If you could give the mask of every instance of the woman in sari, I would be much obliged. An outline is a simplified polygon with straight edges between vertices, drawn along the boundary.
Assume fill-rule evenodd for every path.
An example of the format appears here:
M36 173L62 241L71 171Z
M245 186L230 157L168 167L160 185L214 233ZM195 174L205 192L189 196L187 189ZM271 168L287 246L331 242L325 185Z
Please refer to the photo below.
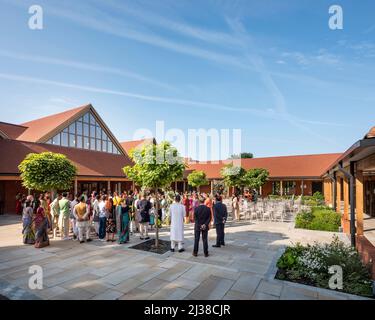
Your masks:
M119 206L121 211L120 212L120 227L118 231L118 240L119 244L123 244L128 242L130 240L129 237L129 232L130 214L129 216L130 209L126 201L126 199L122 199L121 206Z
M189 218L190 210L190 200L187 193L185 193L183 199L183 204L185 207L185 224L189 224L190 222L190 216Z
M48 220L46 217L45 211L43 207L39 206L36 211L36 214L34 220L35 230L36 232L35 237L36 239L35 244L35 248L43 248L49 245L49 240L47 231L48 229Z
M30 201L26 201L25 208L24 207L22 220L23 222L23 232L22 230L23 238L23 243L32 245L35 244L35 235L33 227L33 209Z
M47 233L51 233L49 232L52 231L52 220L50 212L49 204L50 204L49 194L47 193L45 194L41 194L39 198L40 206L43 208L45 217L46 217L48 223L47 228Z

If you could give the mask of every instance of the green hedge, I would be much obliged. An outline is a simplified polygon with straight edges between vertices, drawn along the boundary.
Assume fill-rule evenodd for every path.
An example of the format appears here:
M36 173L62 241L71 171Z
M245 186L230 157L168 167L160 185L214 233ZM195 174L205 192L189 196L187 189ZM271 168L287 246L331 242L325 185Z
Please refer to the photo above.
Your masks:
M312 230L318 230L325 231L338 232L341 225L341 215L338 213L327 207L319 206L321 207L313 207L311 212L303 212L299 213L296 217L295 226L296 228Z

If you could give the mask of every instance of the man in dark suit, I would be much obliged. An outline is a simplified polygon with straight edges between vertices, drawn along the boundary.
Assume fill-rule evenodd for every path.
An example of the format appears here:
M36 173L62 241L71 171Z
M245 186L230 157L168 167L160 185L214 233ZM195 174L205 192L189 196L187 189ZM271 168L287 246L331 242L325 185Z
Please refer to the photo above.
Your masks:
M150 211L152 207L151 202L147 199L145 195L142 195L142 200L139 201L137 205L137 209L139 210L141 219L139 222L140 224L140 232L141 236L140 239L143 240L148 240L150 239L148 235L148 228L150 221Z
M226 221L228 216L227 208L225 204L222 203L222 198L220 195L216 195L216 200L215 204L213 208L214 214L214 222L216 229L217 236L217 240L216 245L213 245L213 247L220 248L221 246L225 246L225 234L224 230Z
M194 211L195 231L195 239L193 256L197 257L198 253L200 238L201 233L202 237L205 257L209 257L208 250L208 236L209 226L211 218L211 211L208 207L204 205L204 198L201 196L199 200L200 204Z

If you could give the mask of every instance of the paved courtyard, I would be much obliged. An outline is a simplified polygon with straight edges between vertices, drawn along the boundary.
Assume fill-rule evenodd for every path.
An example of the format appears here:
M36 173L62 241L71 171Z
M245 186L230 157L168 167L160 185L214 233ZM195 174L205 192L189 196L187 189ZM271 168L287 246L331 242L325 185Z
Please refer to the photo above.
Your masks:
M185 233L185 253L168 253L160 255L138 251L128 247L140 242L139 237L132 237L129 245L108 244L97 241L86 244L70 241L52 240L49 247L39 250L31 246L22 245L20 217L0 216L0 294L11 299L28 299L85 300L89 299L106 300L118 299L123 300L146 299L157 300L181 300L185 299L200 300L271 300L298 300L361 299L358 297L281 281L273 279L276 273L275 264L286 245L298 242L309 243L316 241L331 241L333 233L298 230L294 229L294 222L247 222L229 223L226 232L226 247L220 249L212 248L215 238L215 229L209 232L210 246L210 258L205 258L202 253L196 258L192 256L193 236L192 226L187 226ZM31 265L42 266L44 273L44 289L31 291L28 287L29 277L28 270ZM161 238L168 240L168 229L162 229ZM345 235L339 234L341 240L348 241Z

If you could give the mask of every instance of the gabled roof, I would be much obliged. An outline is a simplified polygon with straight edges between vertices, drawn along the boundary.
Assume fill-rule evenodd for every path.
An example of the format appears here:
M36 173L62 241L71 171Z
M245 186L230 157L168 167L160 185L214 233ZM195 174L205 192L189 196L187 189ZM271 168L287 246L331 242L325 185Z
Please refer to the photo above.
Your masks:
M46 142L53 136L56 131L61 131L71 122L77 119L88 111L89 111L92 106L90 104L82 106L64 112L52 115L31 121L21 124L27 128L16 140L31 142L38 142L42 143Z
M255 168L263 168L268 170L270 174L270 178L274 178L293 179L297 178L301 179L304 178L308 179L319 178L324 174L327 167L338 159L343 154L339 153L333 154L323 154L307 155L287 156L263 158L243 159L240 160L240 165L247 170ZM189 164L189 169L204 171L208 179L221 179L221 169L227 164L231 163L234 160L224 160L226 161Z
M26 129L27 131L27 127L22 126L8 123L2 122L0 122L0 136L1 134L4 138L11 139L17 139Z
M156 144L156 140L153 138L149 138L151 139L145 139L129 141L122 142L120 143L123 148L126 152L128 155L131 150L143 147L145 145L152 144L152 143Z
M0 164L0 171L1 175L18 175L19 173L18 166L29 153L34 153L51 152L64 154L75 164L78 170L78 176L93 177L126 178L122 170L124 166L133 165L126 155L119 155L73 148L63 147L53 145L32 143L13 140L0 140L0 149L2 153Z
M77 120L88 112L91 112L95 117L119 150L127 156L127 155L123 148L111 131L91 104L87 104L64 112L52 115L31 121L25 123L18 127L24 128L24 130L16 139L20 141L39 143L46 143L57 134L62 131L72 123Z

